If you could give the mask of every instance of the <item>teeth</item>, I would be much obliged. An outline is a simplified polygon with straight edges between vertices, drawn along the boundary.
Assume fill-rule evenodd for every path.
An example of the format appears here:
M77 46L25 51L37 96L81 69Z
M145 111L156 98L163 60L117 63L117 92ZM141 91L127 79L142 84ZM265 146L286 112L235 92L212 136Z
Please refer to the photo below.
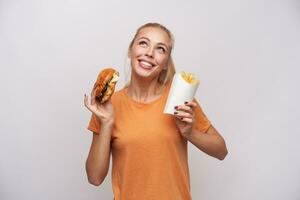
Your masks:
M149 63L144 61L141 61L140 63L146 66L152 67L152 64Z

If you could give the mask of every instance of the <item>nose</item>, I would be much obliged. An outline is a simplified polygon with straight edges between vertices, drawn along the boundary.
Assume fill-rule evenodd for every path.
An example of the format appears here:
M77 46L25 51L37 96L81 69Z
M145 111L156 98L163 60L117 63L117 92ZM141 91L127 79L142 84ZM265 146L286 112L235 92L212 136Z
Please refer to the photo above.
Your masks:
M147 50L146 55L150 57L153 57L154 51L154 50L153 46L150 46Z

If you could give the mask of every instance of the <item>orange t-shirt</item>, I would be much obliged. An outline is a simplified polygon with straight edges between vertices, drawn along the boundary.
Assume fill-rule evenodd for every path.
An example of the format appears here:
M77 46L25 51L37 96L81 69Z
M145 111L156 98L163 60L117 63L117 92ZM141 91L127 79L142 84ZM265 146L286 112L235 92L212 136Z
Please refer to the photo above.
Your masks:
M189 171L188 164L187 140L182 137L177 128L174 115L164 114L163 111L168 95L170 87L166 87L160 98L148 103L141 103L134 101L131 97L127 95L127 87L113 94L111 99L115 112L115 121L112 134L111 146L112 150L112 186L115 200L191 200ZM202 132L206 132L211 125L198 104L198 106L195 111L195 128ZM93 114L88 127L89 130L98 134L100 129L100 122Z

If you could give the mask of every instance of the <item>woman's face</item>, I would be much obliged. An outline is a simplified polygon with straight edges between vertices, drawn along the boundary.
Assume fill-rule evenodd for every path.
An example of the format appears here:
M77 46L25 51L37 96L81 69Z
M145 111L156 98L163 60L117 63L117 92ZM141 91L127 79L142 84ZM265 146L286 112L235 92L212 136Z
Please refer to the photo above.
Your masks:
M171 41L167 33L159 28L151 27L148 27L141 29L133 43L131 50L130 48L129 56L131 60L132 71L132 75L138 76L152 80L158 77L158 76L162 70L167 68L167 64L170 56L170 47Z

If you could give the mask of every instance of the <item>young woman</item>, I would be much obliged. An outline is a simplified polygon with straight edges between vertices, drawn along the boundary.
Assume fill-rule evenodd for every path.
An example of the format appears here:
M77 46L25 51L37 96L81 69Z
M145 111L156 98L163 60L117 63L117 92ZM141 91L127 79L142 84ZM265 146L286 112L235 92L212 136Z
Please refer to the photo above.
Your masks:
M216 158L223 160L227 154L227 149L224 140L206 117L197 101L183 102L174 109L178 110L172 115L162 114L167 98L171 81L175 72L171 54L174 42L170 31L165 27L156 23L148 23L139 28L129 46L128 55L131 65L131 78L129 84L121 90L114 93L110 101L104 104L98 104L94 99L93 93L90 101L85 94L84 104L93 113L88 128L93 133L93 137L88 157L86 163L86 170L89 182L97 186L101 184L105 178L109 169L110 155L112 155L112 186L115 200L191 200L187 148L188 141L207 154Z

